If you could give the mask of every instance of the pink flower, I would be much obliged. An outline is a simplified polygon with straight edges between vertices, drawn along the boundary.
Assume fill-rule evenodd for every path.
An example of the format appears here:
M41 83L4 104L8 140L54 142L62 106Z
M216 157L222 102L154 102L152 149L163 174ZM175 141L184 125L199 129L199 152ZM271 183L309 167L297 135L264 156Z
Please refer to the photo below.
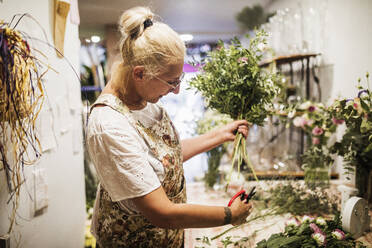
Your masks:
M323 132L323 129L317 126L313 128L315 129L312 130L312 134L316 136L318 136L322 134L323 134L324 130Z
M321 229L314 223L312 223L309 225L311 229L312 229L314 233L319 233L317 232L322 233Z
M301 117L295 117L293 121L294 126L298 127L302 127L304 126L306 122L305 118Z
M238 61L239 63L243 62L247 62L248 60L248 58L246 57L240 57L239 59L238 57Z
M357 110L359 110L360 106L360 99L358 98L354 98L354 100L353 107Z
M316 107L312 105L308 108L309 113L310 112L314 112L316 109Z
M316 137L314 137L312 138L312 142L315 146L316 145L320 144L320 139Z
M333 237L339 240L343 240L345 237L345 233L339 229L336 229L331 233Z
M309 119L306 118L301 116L302 117L296 117L293 119L293 123L296 127L300 127L303 128L306 126L311 126L314 122L313 120Z
M333 117L332 119L332 123L336 125L343 124L344 122L345 121L341 119L337 119Z
M315 121L311 119L307 119L309 120L306 120L306 124L307 126L311 126L314 122Z

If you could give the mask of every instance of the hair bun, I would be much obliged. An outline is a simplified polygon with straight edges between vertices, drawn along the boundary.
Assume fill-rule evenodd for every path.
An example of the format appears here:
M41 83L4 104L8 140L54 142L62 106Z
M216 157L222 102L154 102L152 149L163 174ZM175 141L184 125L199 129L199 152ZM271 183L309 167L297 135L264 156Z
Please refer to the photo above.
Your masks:
M153 23L151 19L146 19L143 24L144 25L144 29L145 29L153 25Z
M142 34L146 27L148 27L152 25L152 20L154 15L149 8L145 7L135 7L126 11L122 14L119 22L120 32L121 32L123 36L129 36L132 38L138 37Z

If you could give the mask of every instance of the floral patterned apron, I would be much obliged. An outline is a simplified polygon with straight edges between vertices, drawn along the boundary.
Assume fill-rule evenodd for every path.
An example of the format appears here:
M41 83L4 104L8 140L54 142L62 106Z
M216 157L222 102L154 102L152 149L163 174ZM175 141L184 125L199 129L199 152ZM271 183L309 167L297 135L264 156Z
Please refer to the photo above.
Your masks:
M95 215L94 233L96 234L97 242L102 248L119 247L147 248L154 247L183 247L184 239L184 233L183 229L167 229L159 228L150 223L146 218L139 213L130 212L122 207L119 202L113 202L110 197L107 191L100 185L98 189L95 210ZM170 200L174 203L186 203L186 191L182 160L182 153L178 135L172 123L164 109L162 109L162 116L160 121L147 129L140 121L134 120L129 109L120 99L113 95L109 94L103 94L97 100L91 108L98 104L106 105L123 114L136 129L145 141L153 155L162 162L164 169L164 179L161 184Z

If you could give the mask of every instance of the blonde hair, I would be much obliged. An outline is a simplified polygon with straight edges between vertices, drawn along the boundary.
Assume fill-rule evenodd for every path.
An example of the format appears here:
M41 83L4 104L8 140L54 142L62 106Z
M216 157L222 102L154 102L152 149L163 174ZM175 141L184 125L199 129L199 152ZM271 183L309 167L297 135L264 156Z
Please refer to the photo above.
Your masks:
M145 66L145 73L151 77L158 75L166 71L167 67L170 65L176 64L183 61L185 53L185 45L177 33L164 23L154 21L154 15L148 7L136 7L126 11L121 15L119 23L120 30L122 35L120 45L121 54L124 65L132 67L139 65ZM145 26L145 21L150 24Z

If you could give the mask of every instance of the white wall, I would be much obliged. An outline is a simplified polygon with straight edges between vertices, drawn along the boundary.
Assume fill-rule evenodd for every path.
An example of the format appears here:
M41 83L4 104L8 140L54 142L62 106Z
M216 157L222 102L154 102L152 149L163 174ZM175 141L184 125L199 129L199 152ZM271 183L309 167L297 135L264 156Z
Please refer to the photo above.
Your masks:
M280 9L298 7L298 2L313 2L309 6L315 8L325 5L318 4L325 1L328 8L325 24L324 49L322 53L323 60L325 64L333 66L334 73L332 81L324 82L320 83L333 86L330 89L332 99L340 95L346 97L353 97L357 92L356 87L357 83L357 79L365 76L366 71L372 72L372 30L371 26L372 22L372 0L319 0L315 1L303 0L275 0L272 4L268 6L268 10L273 11Z
M273 11L286 8L296 8L302 3L307 2L309 7L317 8L320 6L327 6L325 21L324 50L322 51L323 65L322 71L327 71L325 76L321 77L321 82L323 93L322 100L330 102L338 96L353 98L357 96L357 78L365 79L365 75L367 71L372 72L372 0L273 0L271 4L268 6L268 10ZM339 160L337 166L337 171L342 173L341 163Z
M22 186L18 222L11 236L11 247L25 247L29 248L83 247L84 242L85 210L85 195L82 138L80 87L79 81L66 61L57 57L54 51L39 42L31 42L30 46L39 48L48 58L48 62L58 73L51 71L47 73L44 82L47 98L44 104L39 120L43 118L44 122L38 125L41 137L41 144L46 150L48 146L52 147L44 152L41 159L35 164L25 167L26 184ZM14 14L29 13L38 21L46 32L49 42L53 44L54 0L4 0L0 5L0 18L8 22ZM48 189L47 193L48 207L45 213L33 218L34 203L29 196L34 194L33 172L39 169L45 169L45 179ZM79 67L79 54L80 42L78 36L78 25L71 23L68 16L65 40L65 55L78 73ZM7 232L9 225L8 216L11 210L11 205L5 204L9 196L3 171L0 171L0 237ZM43 33L36 23L25 17L16 28L26 32L31 36L43 39Z

